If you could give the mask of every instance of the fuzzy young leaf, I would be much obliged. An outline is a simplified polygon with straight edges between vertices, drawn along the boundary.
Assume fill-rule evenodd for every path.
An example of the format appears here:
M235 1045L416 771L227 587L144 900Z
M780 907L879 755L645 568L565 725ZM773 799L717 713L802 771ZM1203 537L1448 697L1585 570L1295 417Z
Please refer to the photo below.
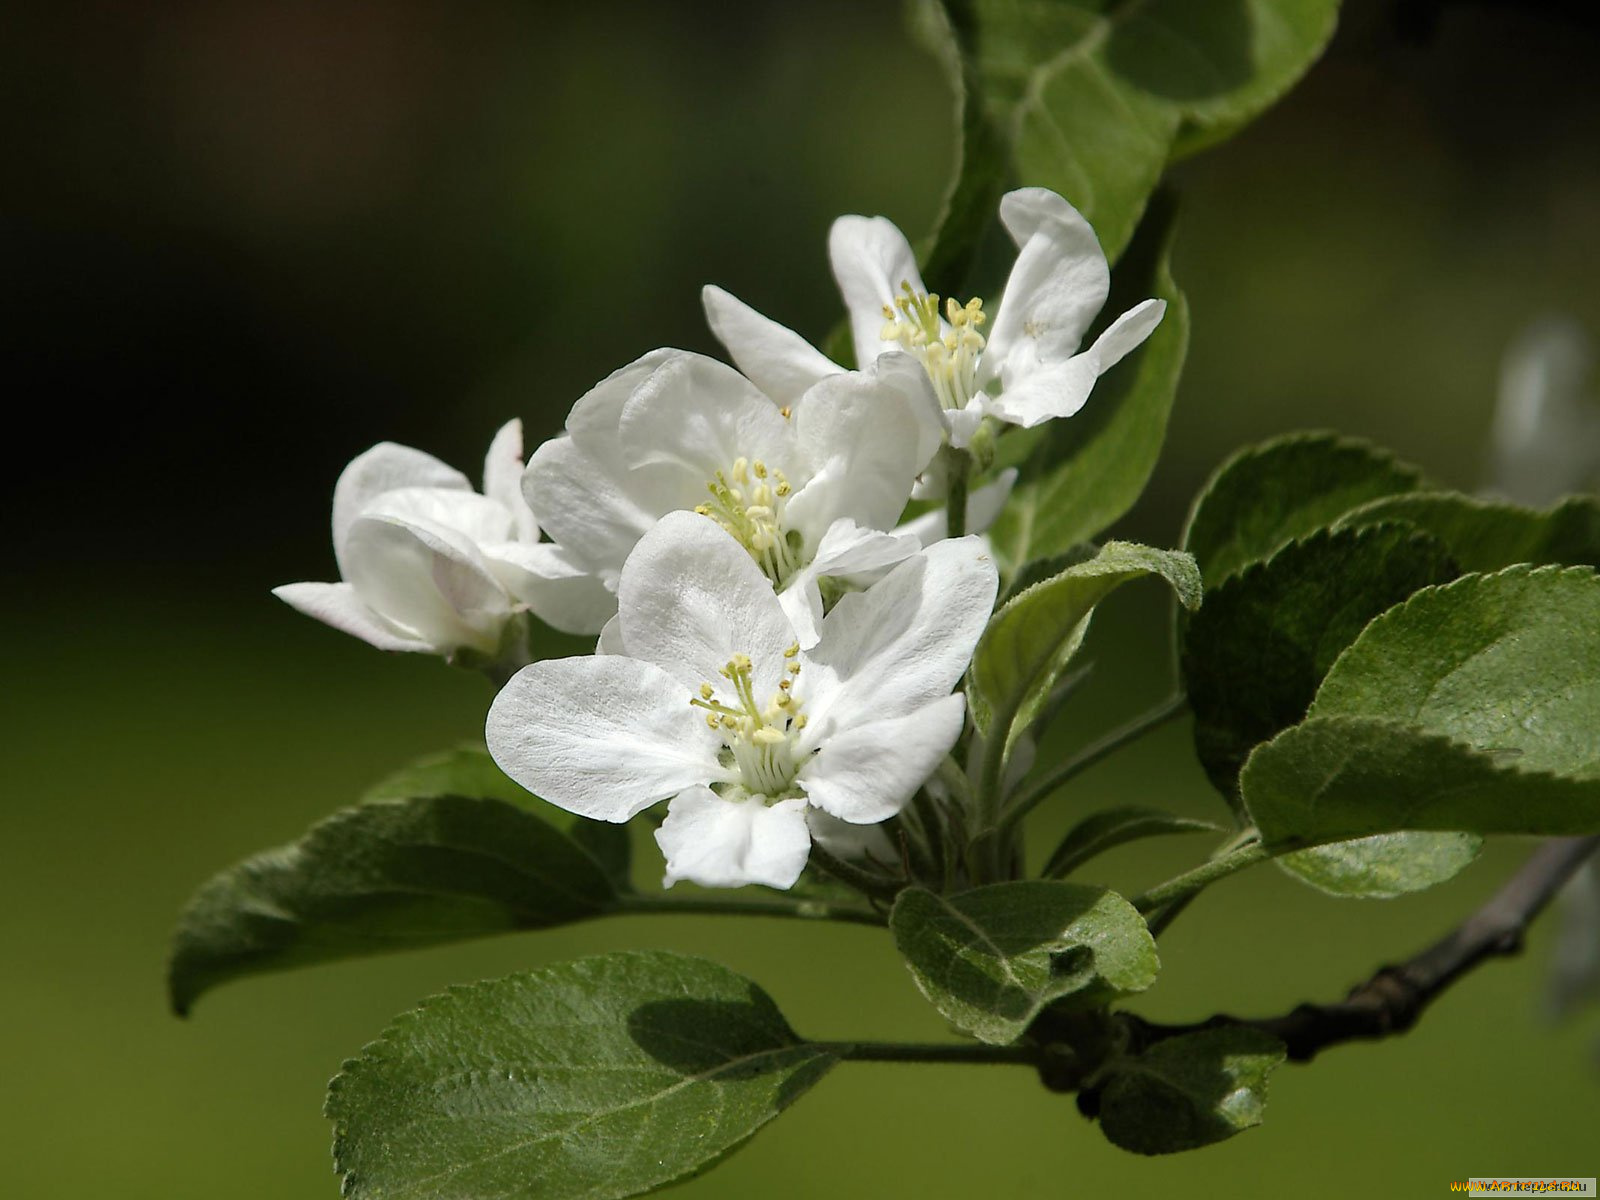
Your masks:
M1117 846L1148 837L1191 832L1216 832L1220 827L1208 821L1182 817L1154 808L1139 806L1126 806L1091 814L1072 827L1053 851L1041 873L1046 879L1066 876L1091 859Z
M485 747L468 745L423 757L397 770L369 789L361 798L364 802L419 799L443 796L461 796L499 800L526 807L534 800L531 794L504 774L495 763Z
M1192 506L1181 545L1194 555L1209 588L1254 562L1265 560L1289 543L1328 526L1358 506L1378 498L1414 491L1422 484L1421 472L1364 443L1324 433L1303 433L1282 437L1245 449L1224 463L1204 486Z
M1128 581L1152 575L1165 579L1188 608L1197 607L1201 596L1199 576L1189 555L1130 543L1107 543L1094 558L1077 564L1013 597L994 614L976 648L970 674L969 702L976 725L998 745L1007 747L1031 722L1082 641L1092 610L1106 595Z
M1153 211L1114 277L1106 312L1118 314L1151 295L1167 300L1167 311L1155 333L1099 382L1087 406L1069 420L1052 422L1050 434L1037 445L1018 487L989 534L1008 579L1030 561L1065 553L1097 537L1130 510L1145 488L1159 456L1187 350L1190 323L1186 298L1172 278L1168 267L1172 235L1172 205L1163 203ZM1002 446L1018 434L1009 432L999 440Z
M1387 899L1432 887L1449 880L1471 865L1482 847L1482 838L1474 834L1454 832L1396 832L1328 844L1276 857L1273 863L1294 877L1330 895L1348 898Z
M450 990L397 1019L331 1082L325 1109L335 1128L334 1155L346 1196L364 1200L471 1200L490 1195L507 1200L604 1200L637 1195L705 1170L732 1151L818 1081L836 1061L832 1052L796 1037L768 995L748 979L711 962L664 952L630 952L579 960Z
M1423 587L1449 581L1458 573L1441 543L1406 526L1392 524L1338 532L1321 530L1210 588L1203 607L1183 624L1182 672L1193 713L1196 751L1213 784L1232 803L1236 802L1238 773L1253 748L1304 718L1328 669L1370 620Z
M961 158L928 263L930 279L960 280L978 245L985 217L1008 180L1048 187L1068 198L1091 220L1113 261L1127 243L1169 159L1230 136L1278 98L1317 59L1333 30L1339 0L1247 0L1235 5L1198 5L1189 0L1153 0L1140 4L1111 4L1097 0L926 0L917 16L950 75L957 94Z
M499 800L449 796L371 802L344 810L313 827L299 842L255 856L213 877L186 905L175 932L167 979L173 1010L185 1015L199 995L220 983L250 974L428 946L511 931L542 928L603 914L616 905L619 893L598 862L560 831L528 812Z
M1405 830L1548 834L1600 831L1600 754L1593 736L1600 714L1600 579L1590 570L1516 567L1495 574L1467 576L1443 587L1425 589L1371 623L1328 672L1306 722L1256 750L1240 780L1246 805L1269 844L1308 845Z
M1132 1152L1149 1155L1186 1151L1218 1142L1261 1123L1269 1073L1286 1060L1283 1042L1263 1032L1246 1028L1205 1030L1164 1040L1134 1057L1116 1063L1100 1095L1099 1119L1105 1136L1114 1144Z
M1440 540L1464 571L1492 571L1521 563L1600 566L1600 500L1586 496L1572 497L1544 511L1457 494L1429 492L1388 497L1371 502L1346 515L1339 524L1359 527L1376 522L1403 521L1425 530Z
M1140 914L1121 896L1101 888L1037 880L994 884L946 898L920 887L902 891L890 916L890 929L921 993L957 1028L991 1044L1013 1043L1045 1006L1072 997L1083 1003L1101 1003L1148 988L1160 967L1154 943Z

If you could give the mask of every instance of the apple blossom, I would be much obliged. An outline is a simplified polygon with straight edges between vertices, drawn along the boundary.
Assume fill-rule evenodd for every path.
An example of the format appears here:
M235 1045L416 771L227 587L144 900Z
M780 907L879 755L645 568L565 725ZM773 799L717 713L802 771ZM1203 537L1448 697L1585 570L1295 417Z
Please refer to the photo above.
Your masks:
M572 560L615 590L624 561L641 538L667 513L691 509L719 524L747 553L791 611L803 646L814 642L822 610L818 579L876 573L918 551L917 538L890 532L926 459L910 391L927 385L905 371L836 372L778 406L733 368L701 355L661 349L616 372L578 401L568 418L566 433L536 449L523 476L523 493ZM608 606L594 611L601 621L612 612Z
M302 582L279 586L273 593L301 611L384 650L497 656L511 620L529 610L552 626L568 632L588 632L597 596L604 604L604 588L561 547L540 540L539 524L521 496L521 421L512 420L496 433L485 461L483 493L475 491L466 476L423 451L383 442L355 458L341 474L334 491L332 533L341 583Z
M923 416L957 448L966 446L985 415L1026 427L1079 411L1098 377L1143 341L1163 318L1165 303L1147 299L1117 318L1087 349L1078 349L1084 334L1109 295L1109 268L1091 226L1064 198L1037 186L1010 192L1000 200L1000 219L1019 249L992 325L980 299L941 301L923 284L910 243L886 217L843 216L834 222L828 244L833 271L848 309L857 365L868 367L886 352L903 351L922 363L938 403ZM782 404L841 368L792 331L759 314L719 287L706 287L703 298L709 324L742 372Z
M656 837L666 856L666 885L685 879L707 886L791 886L803 870L813 838L807 815L817 811L852 825L872 825L897 814L948 753L963 728L964 697L951 694L990 615L997 588L995 568L976 537L943 541L902 562L870 589L845 595L821 622L819 642L807 651L755 558L716 522L688 511L667 515L641 539L620 574L615 635L621 653L535 662L519 671L497 695L487 721L488 748L505 773L549 802L585 817L621 823L664 799L671 805Z

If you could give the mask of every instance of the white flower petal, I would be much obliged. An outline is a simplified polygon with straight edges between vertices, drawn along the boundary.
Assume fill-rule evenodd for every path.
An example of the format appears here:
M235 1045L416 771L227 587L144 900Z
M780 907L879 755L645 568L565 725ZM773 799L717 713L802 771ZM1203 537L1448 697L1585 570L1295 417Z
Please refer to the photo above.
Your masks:
M969 493L967 502L966 531L972 534L980 534L986 531L999 516L1017 480L1018 472L1016 468L1006 468L991 482ZM947 509L942 507L929 511L898 526L894 534L913 537L922 548L947 538L948 533Z
M868 374L856 372L828 377L811 389L793 414L794 436L806 461L811 464L812 476L790 496L785 515L789 526L801 531L807 548L812 551L835 521L846 517L879 530L892 524L905 507L917 472L918 426L911 407L900 392Z
M340 571L344 574L344 546L350 525L380 494L400 488L415 487L472 490L471 484L465 475L425 452L393 443L385 442L374 446L356 457L345 467L335 486L332 511L333 544Z
M349 583L302 582L283 585L273 589L273 594L301 612L383 650L409 652L434 652L437 648L394 627L362 602Z
M719 673L736 652L752 657L754 689L763 702L775 689L784 667L783 652L794 640L794 632L770 583L744 548L712 520L688 511L666 515L639 543L623 568L619 589L619 612L623 647L629 656L651 662L676 675L690 689L718 681Z
M819 574L813 565L806 565L792 576L778 598L795 636L796 643L804 650L813 647L820 638L820 629L824 614L824 606L819 584Z
M1007 194L1000 203L1000 218L1020 248L992 324L983 358L981 385L998 376L1007 389L1042 367L1065 360L1076 351L1089 324L1104 304L1109 290L1109 268L1097 239L1088 222L1062 197L1044 188L1024 188Z
M476 546L459 532L395 514L368 514L357 518L346 535L345 574L360 599L385 618L444 652L465 646L492 653L511 610L510 597L487 566Z
M720 888L759 884L781 889L791 888L802 872L809 854L810 840L804 800L790 799L767 807L758 799L731 800L720 797L707 787L687 789L672 800L667 818L654 835L667 860L664 887L685 880L707 887Z
M816 745L836 731L855 725L902 716L948 694L967 668L976 643L991 614L998 586L997 571L980 537L971 536L939 542L900 565L868 590L843 596L824 620L820 644L809 654L805 676L809 744Z
M503 506L513 516L519 541L538 542L539 530L533 513L526 504L521 491L521 477L524 469L523 456L523 429L520 419L513 419L502 426L493 439L485 460L483 475L483 494Z
M500 503L476 492L422 487L409 487L389 491L374 499L363 513L362 517L393 517L408 522L451 531L477 546L513 540L518 535L514 516Z
M720 287L708 285L702 289L702 300L709 326L743 374L778 405L791 405L817 381L842 369L795 332L757 312Z
M662 364L636 389L622 410L620 440L629 465L637 467L663 463L679 470L688 488L679 504L687 507L704 500L706 484L720 471L727 471L738 458L761 459L781 470L793 470L793 438L788 422L768 398L734 369L714 359L698 355L680 355Z
M1098 373L1104 373L1148 338L1164 317L1166 302L1159 299L1146 299L1122 314L1105 329L1093 344L1088 352L1096 357Z
M829 253L832 269L849 313L858 368L868 368L880 353L890 348L880 336L886 322L882 306L893 303L908 282L915 293L926 292L912 249L902 232L887 218L850 215L835 219L829 233Z
M594 653L598 655L621 655L625 653L621 638L621 623L618 615L613 615L601 629Z
M1088 349L1062 362L1049 364L1033 372L988 401L988 411L999 418L1027 428L1051 419L1070 417L1083 407L1100 375L1146 339L1163 317L1166 302L1152 299L1143 302L1115 320Z
M591 573L565 548L549 542L537 543L514 542L484 547L483 552L491 570L511 594L543 622L562 632L574 634L597 634L616 612L616 597L595 574Z
M904 350L893 350L880 355L868 370L887 386L896 390L911 408L917 424L917 442L914 458L920 472L930 464L944 440L945 432L943 410L923 364Z
M677 358L687 356L686 352L669 348L661 348L650 352L612 373L593 387L574 404L565 423L566 431L598 457L603 457L602 448L615 445L623 407L633 392L661 366ZM626 466L619 456L611 466ZM594 439L595 445L589 446L590 439Z
M817 808L807 808L806 816L813 843L820 846L835 857L854 862L863 861L872 858L881 863L895 863L899 859L894 845L882 824L857 825L842 821Z
M549 535L613 587L622 564L640 537L666 512L699 500L688 496L680 477L669 483L653 477L660 475L662 468L632 469L622 464L619 445L613 455L591 453L596 439L561 436L543 443L533 454L523 478L523 492Z
M966 447L977 430L987 412L993 411L994 401L980 395L970 400L966 406L959 410L947 410L944 414L949 442L954 448L961 449Z
M495 698L486 721L487 745L495 761L512 779L554 805L586 817L619 823L688 787L726 778L716 758L721 742L688 703L689 694L679 682L652 665L620 656L588 656L540 661L518 671Z
M962 731L964 716L964 696L951 694L902 716L854 725L828 736L800 772L797 781L812 804L832 816L858 825L880 822L898 813L949 752Z
M849 519L841 519L833 524L821 540L811 566L818 575L847 578L855 582L900 563L918 552L923 546L914 536L908 536L903 528L889 534L877 529L862 528Z

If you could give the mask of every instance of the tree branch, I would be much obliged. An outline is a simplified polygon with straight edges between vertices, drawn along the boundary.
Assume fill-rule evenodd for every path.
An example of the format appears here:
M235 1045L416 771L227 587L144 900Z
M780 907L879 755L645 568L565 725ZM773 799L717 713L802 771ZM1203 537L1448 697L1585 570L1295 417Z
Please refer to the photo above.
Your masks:
M1567 880L1600 846L1600 837L1550 839L1541 845L1515 875L1485 904L1444 937L1402 964L1382 967L1373 977L1355 987L1343 1001L1332 1004L1302 1004L1284 1016L1256 1020L1222 1015L1194 1025L1161 1025L1126 1015L1136 1041L1145 1046L1180 1034L1221 1027L1245 1026L1271 1033L1284 1041L1291 1061L1308 1062L1324 1049L1347 1041L1377 1039L1409 1031L1430 1003L1470 970L1489 959L1519 954L1527 928Z

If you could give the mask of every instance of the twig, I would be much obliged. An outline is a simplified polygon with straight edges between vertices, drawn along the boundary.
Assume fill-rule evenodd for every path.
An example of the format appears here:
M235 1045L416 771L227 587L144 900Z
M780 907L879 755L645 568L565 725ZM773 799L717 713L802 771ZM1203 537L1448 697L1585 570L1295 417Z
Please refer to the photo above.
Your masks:
M1550 839L1541 845L1523 866L1491 899L1443 938L1400 965L1386 966L1352 990L1345 1000L1332 1004L1303 1004L1282 1017L1254 1019L1220 1015L1194 1025L1160 1025L1130 1016L1126 1018L1138 1043L1146 1045L1181 1034L1222 1027L1250 1027L1274 1034L1285 1042L1290 1060L1306 1063L1327 1047L1354 1040L1378 1039L1409 1031L1429 1004L1465 974L1487 959L1518 954L1528 925L1544 909L1568 878L1600 847L1600 837Z

